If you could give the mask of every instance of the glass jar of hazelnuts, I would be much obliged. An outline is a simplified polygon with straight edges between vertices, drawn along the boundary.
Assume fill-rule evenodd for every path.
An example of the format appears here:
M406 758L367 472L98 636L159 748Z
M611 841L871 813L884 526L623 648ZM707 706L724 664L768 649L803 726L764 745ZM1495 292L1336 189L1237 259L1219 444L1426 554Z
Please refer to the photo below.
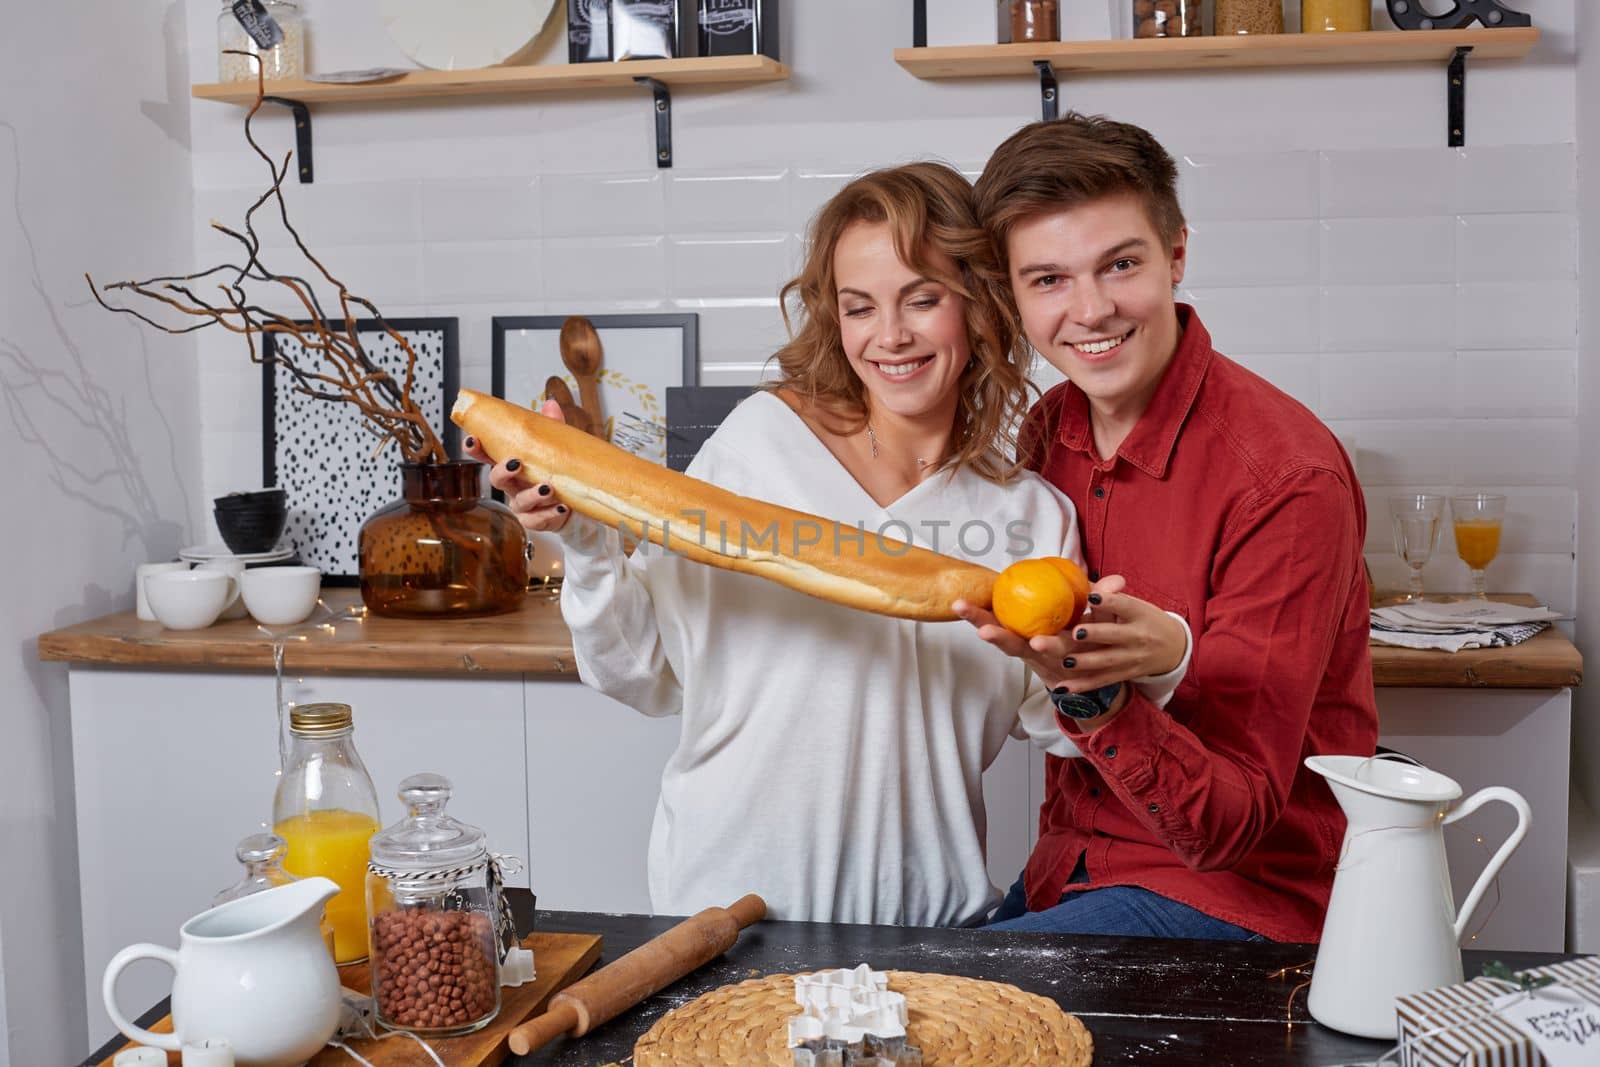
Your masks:
M451 789L450 781L436 774L418 774L403 780L398 793L408 812L400 822L373 835L366 887L372 993L379 1021L390 1028L440 1036L470 1032L486 1025L499 1011L499 883L483 832L444 813Z

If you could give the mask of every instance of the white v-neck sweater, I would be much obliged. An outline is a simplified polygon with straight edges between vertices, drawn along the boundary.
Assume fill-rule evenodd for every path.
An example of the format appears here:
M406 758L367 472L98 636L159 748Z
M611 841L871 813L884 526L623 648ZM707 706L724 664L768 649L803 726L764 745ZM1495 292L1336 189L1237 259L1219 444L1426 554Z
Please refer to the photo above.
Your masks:
M681 738L663 773L649 849L649 892L657 914L688 914L757 891L774 919L960 926L979 922L999 898L985 871L982 775L1009 736L1030 737L1057 755L1076 755L1041 686L1021 663L982 642L967 623L916 623L843 608L757 578L687 561L648 545L626 558L616 532L575 514L564 531L565 573L561 603L583 682L650 716L681 715ZM688 473L734 492L887 534L998 569L1018 558L1058 554L1081 561L1073 507L1068 499L1033 474L999 487L965 470L932 476L886 508L878 506L795 413L772 394L758 393L741 404L701 448ZM1142 688L1156 698L1170 695L1185 667Z

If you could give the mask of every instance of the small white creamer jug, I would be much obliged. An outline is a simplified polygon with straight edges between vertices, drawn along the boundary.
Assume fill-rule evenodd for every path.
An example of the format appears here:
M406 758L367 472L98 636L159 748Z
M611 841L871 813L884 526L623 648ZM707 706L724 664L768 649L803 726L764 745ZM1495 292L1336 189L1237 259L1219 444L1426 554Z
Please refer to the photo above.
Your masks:
M231 1046L237 1067L300 1067L334 1035L340 1015L340 978L320 929L323 905L340 890L338 884L315 876L233 900L196 915L181 926L179 950L151 944L136 944L123 949L108 963L101 986L107 1014L125 1036L141 1044L177 1053L184 1044L221 1039ZM141 1029L129 1021L116 1004L115 983L123 968L140 957L165 962L175 970L171 1002L174 1033L162 1034Z
M1395 998L1463 981L1459 941L1483 893L1527 832L1532 814L1523 796L1505 787L1487 787L1455 805L1463 790L1454 779L1417 765L1378 757L1313 756L1304 765L1325 778L1348 819L1308 995L1309 1012L1320 1023L1342 1032L1378 1039L1396 1039ZM1495 799L1511 805L1517 813L1518 825L1493 855L1456 914L1442 829Z

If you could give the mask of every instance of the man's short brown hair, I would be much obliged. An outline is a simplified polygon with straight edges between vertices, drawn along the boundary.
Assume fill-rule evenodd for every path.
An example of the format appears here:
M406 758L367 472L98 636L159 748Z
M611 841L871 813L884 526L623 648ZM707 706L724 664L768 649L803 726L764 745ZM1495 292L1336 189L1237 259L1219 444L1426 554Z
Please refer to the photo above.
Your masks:
M1032 124L1014 134L995 150L975 187L978 215L993 239L1003 267L1008 265L1007 242L1011 228L1024 219L1077 207L1108 196L1131 194L1138 198L1158 235L1169 249L1186 223L1177 196L1177 167L1172 157L1145 128L1105 118L1069 112L1061 118Z

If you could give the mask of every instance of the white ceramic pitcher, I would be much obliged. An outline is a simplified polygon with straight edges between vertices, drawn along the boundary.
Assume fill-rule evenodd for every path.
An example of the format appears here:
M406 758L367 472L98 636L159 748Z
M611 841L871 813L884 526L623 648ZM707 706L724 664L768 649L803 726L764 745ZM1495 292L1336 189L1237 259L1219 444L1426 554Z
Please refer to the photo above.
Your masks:
M1463 791L1456 781L1424 767L1377 757L1319 756L1306 758L1305 765L1326 779L1348 820L1314 969L1307 1005L1314 1019L1336 1030L1369 1038L1396 1039L1395 997L1463 981L1460 939L1484 892L1526 833L1532 816L1525 798L1509 788L1488 786L1452 807ZM1504 801L1517 811L1517 826L1494 854L1456 914L1442 830L1492 800Z
M176 1053L183 1044L221 1038L231 1044L237 1067L299 1067L318 1051L336 1031L340 1012L340 980L319 926L324 903L340 891L336 882L318 877L300 880L228 902L193 917L182 926L178 951L152 944L134 944L117 953L106 968L101 988L106 1010L120 1031L135 1042ZM160 1034L138 1028L125 1017L116 1003L115 982L125 966L142 957L165 962L175 970L172 998L173 1034Z

